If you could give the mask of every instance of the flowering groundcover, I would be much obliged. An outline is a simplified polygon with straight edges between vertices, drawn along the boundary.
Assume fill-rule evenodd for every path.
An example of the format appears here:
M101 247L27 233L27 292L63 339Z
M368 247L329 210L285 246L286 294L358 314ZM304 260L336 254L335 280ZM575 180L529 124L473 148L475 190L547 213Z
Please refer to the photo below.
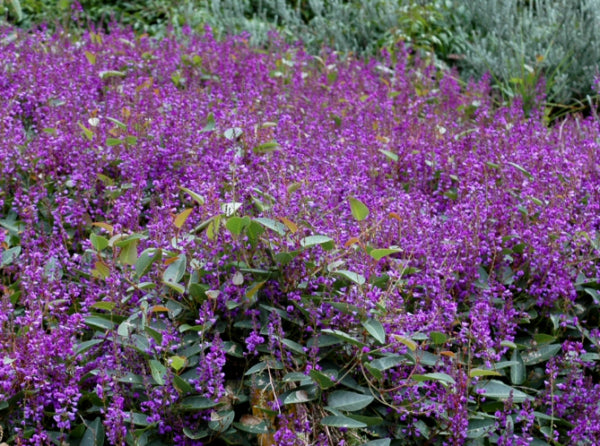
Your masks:
M461 89L453 73L441 73L402 50L368 62L340 60L332 52L316 57L273 40L268 52L250 48L242 36L217 43L209 33L157 40L116 29L109 34L23 34L8 27L0 36L0 256L0 422L2 438L10 444L68 445L333 444L407 445L414 444L598 444L600 440L598 361L600 180L598 120L568 119L548 129L540 115L525 119L518 104L494 108L486 82Z

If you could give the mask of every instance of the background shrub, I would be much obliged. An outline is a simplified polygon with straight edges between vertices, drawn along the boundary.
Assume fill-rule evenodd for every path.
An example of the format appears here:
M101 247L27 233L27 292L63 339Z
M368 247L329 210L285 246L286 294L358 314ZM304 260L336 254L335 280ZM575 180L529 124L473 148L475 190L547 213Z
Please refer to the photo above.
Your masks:
M530 109L535 101L545 90L549 104L572 105L585 101L587 95L593 96L592 82L598 72L598 64L600 60L600 41L597 31L600 24L600 2L596 0L531 0L482 0L471 2L445 0L437 3L443 13L451 36L452 53L461 56L453 60L465 81L472 77L476 79L489 72L502 96L508 100L521 95L526 109ZM544 82L542 90L538 92L538 84Z

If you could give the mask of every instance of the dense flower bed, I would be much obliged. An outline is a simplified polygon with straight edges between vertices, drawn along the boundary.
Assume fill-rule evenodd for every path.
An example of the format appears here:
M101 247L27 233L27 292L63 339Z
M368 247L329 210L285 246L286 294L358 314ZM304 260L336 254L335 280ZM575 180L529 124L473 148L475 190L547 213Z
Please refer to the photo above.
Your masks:
M251 50L243 37L217 42L208 34L156 41L122 31L82 36L22 34L6 28L0 39L0 136L0 280L0 424L10 444L205 444L223 441L236 444L506 444L594 444L600 441L598 365L598 234L600 216L597 120L570 119L547 129L540 115L525 119L517 102L510 108L494 108L485 81L462 91L452 73L440 73L401 50L370 62L342 61L329 52L317 58L273 40L268 51Z

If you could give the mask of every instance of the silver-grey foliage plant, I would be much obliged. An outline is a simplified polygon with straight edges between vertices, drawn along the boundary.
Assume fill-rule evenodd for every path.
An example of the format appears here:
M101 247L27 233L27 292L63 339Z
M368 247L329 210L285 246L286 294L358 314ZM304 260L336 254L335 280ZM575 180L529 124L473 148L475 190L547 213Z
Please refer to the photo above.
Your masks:
M583 99L592 92L591 88L593 80L597 74L600 61L600 44L598 31L600 23L600 0L479 0L468 2L461 0L443 0L440 4L446 12L447 23L452 29L457 52L461 57L461 70L463 77L479 77L489 71L505 96L523 95L524 99L533 94L541 77L546 81L547 102L561 104L573 103L573 99Z
M398 25L400 19L407 9L417 3L413 0L400 0L396 1L380 0L351 1L337 0L310 0L302 6L298 0L295 4L283 0L210 0L199 8L192 7L190 11L195 15L194 21L199 24L209 24L217 34L229 34L243 32L249 33L252 44L263 44L267 42L269 33L275 29L289 40L302 40L308 48L317 49L326 46L344 53L371 52L381 47L383 42Z

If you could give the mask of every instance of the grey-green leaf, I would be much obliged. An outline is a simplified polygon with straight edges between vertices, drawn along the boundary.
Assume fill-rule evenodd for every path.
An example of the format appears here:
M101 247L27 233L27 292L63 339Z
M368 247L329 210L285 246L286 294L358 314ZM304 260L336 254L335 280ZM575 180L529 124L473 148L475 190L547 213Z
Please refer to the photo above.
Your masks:
M351 411L356 411L362 409L370 404L374 400L374 396L347 391L336 391L329 395L328 400L328 407L338 410Z
M186 255L180 254L177 259L170 264L163 274L163 281L170 283L176 283L180 281L185 273L187 264Z
M337 270L332 272L332 274L341 276L359 285L363 285L364 284L366 280L364 276L355 272L346 270Z
M161 386L165 384L164 377L167 371L166 367L163 364L156 360L150 360L149 362L152 376L157 383Z
M103 446L104 442L104 428L100 417L96 417L93 422L84 422L87 428L80 442L80 446Z
M495 399L503 401L507 399L512 395L513 402L518 403L525 401L527 399L532 399L532 397L519 390L509 386L497 380L490 380L488 381L481 381L476 384L475 389L480 390L485 390L484 396L491 399Z
M209 399L204 397L196 396L191 396L184 399L181 403L181 407L186 410L203 410L207 409L212 408L219 404Z
M321 235L314 235L303 238L300 242L300 245L305 248L306 248L318 245L327 245L333 243L333 239L327 236Z
M431 380L437 381L441 383L445 386L451 384L455 384L455 380L449 375L441 372L436 373L418 374L413 375L412 377L414 380L419 382Z
M381 344L385 344L386 339L386 335L385 330L382 324L378 320L372 319L368 319L361 323L363 326L373 338Z
M516 363L510 367L510 376L512 384L516 385L520 385L524 383L526 379L526 370L524 362L517 348L512 351L511 361Z
M342 428L363 428L367 427L367 424L342 415L335 415L333 416L329 416L325 417L321 420L321 424L326 426Z

